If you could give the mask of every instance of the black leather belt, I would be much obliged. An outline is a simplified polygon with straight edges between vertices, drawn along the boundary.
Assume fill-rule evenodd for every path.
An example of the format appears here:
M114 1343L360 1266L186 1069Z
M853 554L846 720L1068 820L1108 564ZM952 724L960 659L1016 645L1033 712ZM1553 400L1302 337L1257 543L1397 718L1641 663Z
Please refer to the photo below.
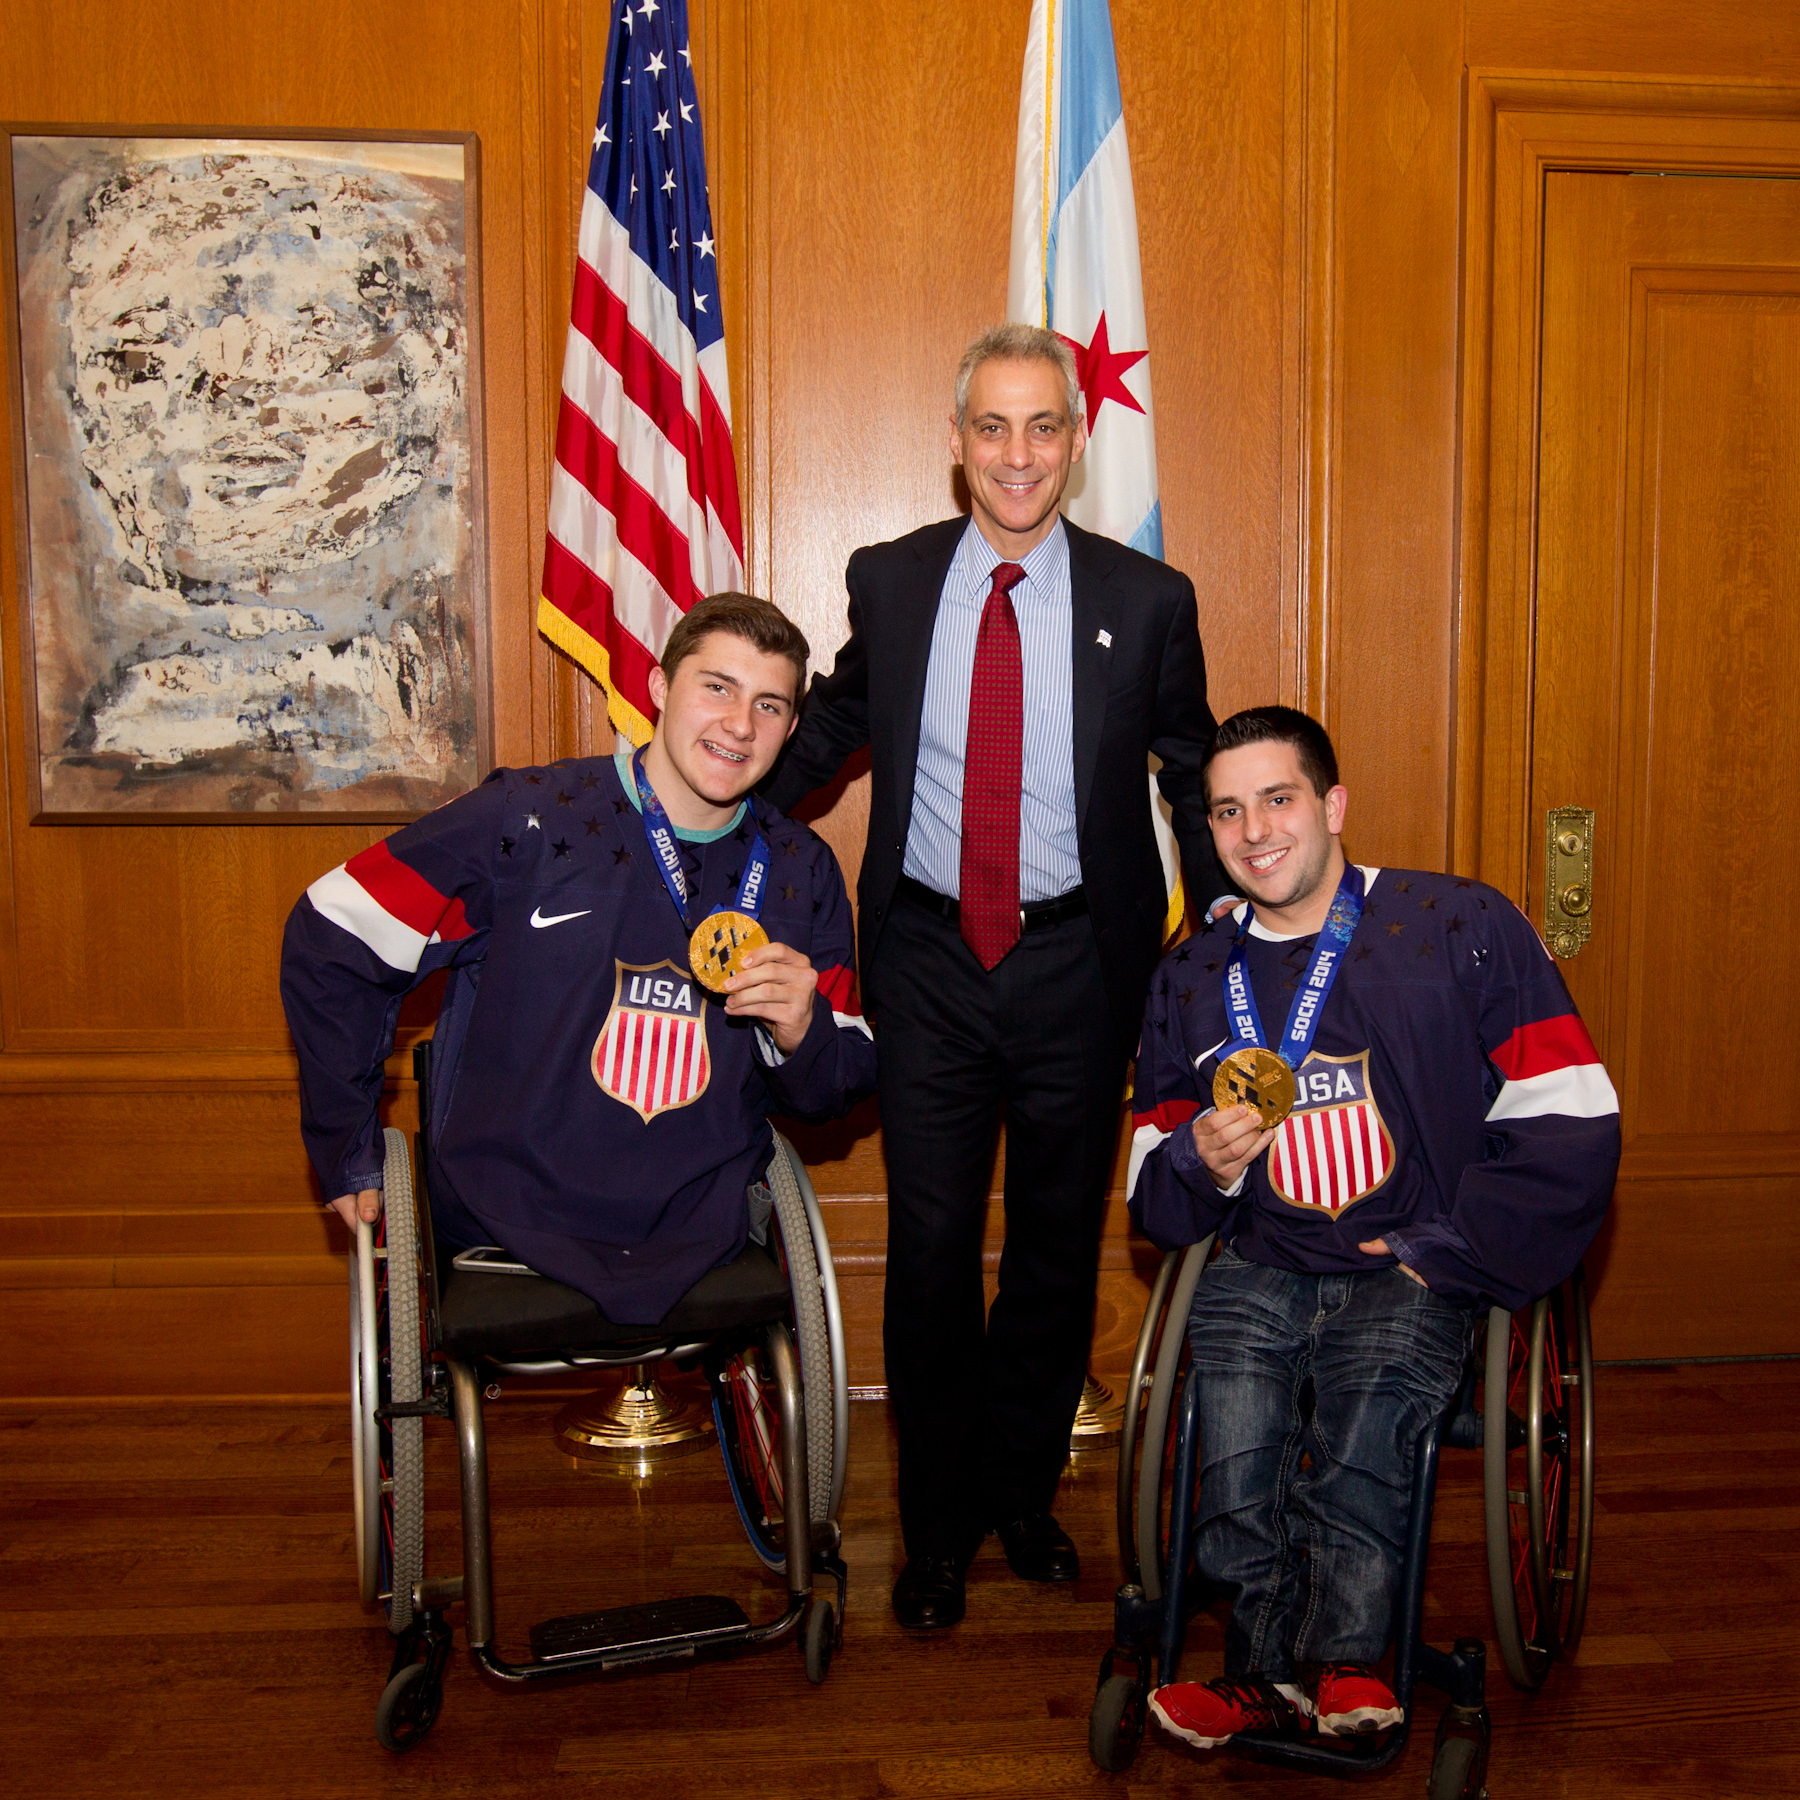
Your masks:
M1078 886L1051 900L1020 907L1021 930L1027 932L1047 928L1086 914L1089 910L1084 888ZM959 922L960 906L956 898L943 895L903 873L897 885L897 896L952 923Z

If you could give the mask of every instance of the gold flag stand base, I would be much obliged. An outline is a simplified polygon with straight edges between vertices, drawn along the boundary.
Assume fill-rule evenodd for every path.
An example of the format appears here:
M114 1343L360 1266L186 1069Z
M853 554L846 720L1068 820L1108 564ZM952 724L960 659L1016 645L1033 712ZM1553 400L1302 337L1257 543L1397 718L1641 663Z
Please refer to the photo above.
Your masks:
M647 1478L656 1464L701 1450L714 1432L710 1412L697 1404L670 1396L645 1364L638 1364L624 1387L603 1403L599 1393L569 1403L555 1416L554 1429L558 1447L572 1458L614 1472Z
M1071 1435L1071 1453L1081 1453L1117 1445L1121 1440L1124 1403L1114 1395L1110 1388L1090 1372L1087 1376Z

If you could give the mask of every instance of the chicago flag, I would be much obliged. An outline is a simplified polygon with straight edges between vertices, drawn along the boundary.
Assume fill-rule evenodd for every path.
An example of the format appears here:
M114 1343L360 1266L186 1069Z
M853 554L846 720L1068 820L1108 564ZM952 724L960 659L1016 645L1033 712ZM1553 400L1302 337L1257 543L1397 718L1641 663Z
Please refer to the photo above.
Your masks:
M1063 510L1073 522L1159 559L1164 552L1135 202L1108 0L1034 0L1025 54L1019 110L1007 317L1053 330L1072 347L1079 372L1090 444L1066 491ZM1163 937L1172 937L1184 911L1184 891L1167 809L1151 776L1152 813L1168 896Z
M1068 485L1064 510L1075 523L1161 558L1162 534L1135 204L1108 0L1034 0L1021 87L1007 317L1053 330L1072 346L1079 368L1091 445Z

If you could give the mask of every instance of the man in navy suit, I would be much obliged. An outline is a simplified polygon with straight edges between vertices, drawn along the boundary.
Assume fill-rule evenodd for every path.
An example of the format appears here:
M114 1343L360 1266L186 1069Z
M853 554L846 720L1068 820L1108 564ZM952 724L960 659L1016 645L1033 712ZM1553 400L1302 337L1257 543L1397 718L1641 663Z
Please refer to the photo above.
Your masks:
M854 553L847 571L850 634L830 675L814 678L802 720L766 790L783 810L832 779L852 752L870 746L874 790L859 888L862 983L876 1026L890 1205L883 1348L900 1441L900 1505L907 1561L894 1591L895 1614L908 1627L950 1627L964 1616L964 1571L987 1530L997 1530L1012 1568L1026 1580L1073 1580L1079 1555L1050 1513L1085 1375L1104 1201L1114 1158L1123 1081L1159 950L1166 902L1145 769L1154 751L1193 898L1204 904L1224 891L1207 824L1202 773L1213 735L1192 583L1159 562L1063 521L1057 507L1087 444L1074 357L1053 333L1005 324L976 339L959 366L949 449L966 478L972 513ZM1006 1235L996 1300L984 1319L981 1252L987 1192L1000 1116L1007 1120Z

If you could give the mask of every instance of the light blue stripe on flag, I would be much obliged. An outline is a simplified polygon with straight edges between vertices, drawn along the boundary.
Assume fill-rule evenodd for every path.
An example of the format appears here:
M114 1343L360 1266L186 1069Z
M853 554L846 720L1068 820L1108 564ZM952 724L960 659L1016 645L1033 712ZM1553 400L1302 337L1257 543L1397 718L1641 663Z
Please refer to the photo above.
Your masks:
M1046 317L1054 317L1056 251L1062 207L1108 135L1123 115L1108 0L1071 0L1056 9L1062 30L1058 191L1047 240L1045 265Z
M1163 541L1160 499L1158 499L1131 538L1128 547L1159 560L1163 559Z

